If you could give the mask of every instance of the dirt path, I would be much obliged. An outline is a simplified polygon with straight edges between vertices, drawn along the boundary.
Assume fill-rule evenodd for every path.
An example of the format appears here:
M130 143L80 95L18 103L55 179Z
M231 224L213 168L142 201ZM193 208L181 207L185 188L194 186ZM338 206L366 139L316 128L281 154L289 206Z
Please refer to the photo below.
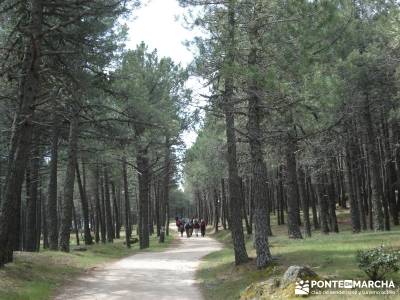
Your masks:
M201 258L211 252L221 249L221 245L216 241L207 237L203 238L200 237L184 238L179 237L176 246L162 252L151 252L141 253L131 256L109 265L101 269L93 271L89 275L78 278L74 284L64 288L63 293L55 297L55 300L95 300L99 299L116 300L127 299L151 300L188 299L193 300L202 299L201 293L195 281L195 271L199 264Z

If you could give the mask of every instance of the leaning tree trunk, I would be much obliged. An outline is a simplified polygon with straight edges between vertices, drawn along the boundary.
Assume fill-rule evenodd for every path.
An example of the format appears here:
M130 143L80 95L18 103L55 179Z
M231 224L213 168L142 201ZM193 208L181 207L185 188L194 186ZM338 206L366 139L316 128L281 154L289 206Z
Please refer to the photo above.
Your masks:
M13 245L16 237L16 230L20 221L19 214L19 208L21 201L21 190L28 161L33 128L32 121L34 116L35 102L40 90L40 66L43 13L43 0L32 0L29 8L31 17L29 26L25 26L24 32L26 32L26 44L21 67L18 98L19 107L14 119L12 136L10 144L9 158L6 177L2 200L0 210L0 267L13 260Z
M88 245L92 244L93 242L90 230L89 223L89 209L87 197L86 192L82 183L82 182L79 169L78 161L76 161L75 164L77 180L80 195L82 211L84 227L84 236L85 244Z
M75 168L77 153L78 141L79 121L79 117L78 113L74 108L73 115L70 120L69 141L69 146L67 156L67 162L65 179L64 188L64 196L62 204L62 211L60 227L59 240L59 246L61 251L65 252L69 252L70 248L70 231L72 219L73 200L75 177Z

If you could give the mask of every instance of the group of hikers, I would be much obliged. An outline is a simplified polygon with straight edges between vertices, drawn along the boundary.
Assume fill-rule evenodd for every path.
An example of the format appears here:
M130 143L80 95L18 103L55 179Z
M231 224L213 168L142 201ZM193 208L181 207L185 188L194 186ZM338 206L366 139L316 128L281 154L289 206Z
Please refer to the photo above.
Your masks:
M191 237L193 233L194 232L197 238L199 235L199 230L203 238L205 236L206 228L206 224L205 220L201 219L199 222L199 220L194 218L190 219L187 219L176 217L176 224L178 232L182 235L181 236L182 238L185 231L186 233L187 238Z

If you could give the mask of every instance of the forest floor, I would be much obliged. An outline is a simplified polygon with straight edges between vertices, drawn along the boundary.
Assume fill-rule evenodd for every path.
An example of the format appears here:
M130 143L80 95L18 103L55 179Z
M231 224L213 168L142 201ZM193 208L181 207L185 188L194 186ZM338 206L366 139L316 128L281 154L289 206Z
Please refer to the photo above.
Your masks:
M221 249L222 245L213 239L206 237L193 237L192 238L180 237L174 240L174 246L160 252L144 252L133 255L93 271L79 278L62 289L61 293L54 298L58 300L96 300L105 299L109 300L124 299L168 300L183 299L198 300L203 299L201 292L195 280L195 272L198 267L201 258L210 253Z
M252 238L247 236L246 244L249 256L253 259L246 264L235 267L230 232L222 230L212 236L224 244L224 248L220 251L207 255L200 266L197 276L204 295L207 300L234 299L239 299L244 289L252 283L264 281L272 277L281 277L290 265L308 265L322 278L338 279L367 280L366 275L359 269L355 258L357 250L377 247L383 244L388 247L400 249L400 226L393 227L390 232L378 232L368 231L358 234L351 234L348 210L338 211L339 234L320 235L319 231L313 232L313 237L300 240L288 240L287 235L287 225L272 225L272 231L274 236L269 238L272 255L277 260L274 265L264 270L257 270L255 264L255 251L252 245ZM312 299L364 299L363 296L343 296L334 295L330 296L313 296ZM399 285L400 281L400 273L388 274L387 279L392 280ZM382 299L382 296L369 297L365 299ZM400 299L400 295L397 295L387 299ZM274 217L270 223L276 224Z
M77 277L83 274L91 274L104 266L117 260L139 252L139 248L138 244L133 244L130 250L123 243L124 239L120 238L112 243L83 246L88 249L84 252L72 250L77 247L72 244L70 253L65 253L52 251L42 250L38 253L19 252L15 252L15 261L6 265L4 268L0 269L0 300L44 300L52 298L56 289L66 284L67 285ZM159 251L170 246L174 236L170 235L164 244L159 244L156 236L151 237L151 247L145 252Z

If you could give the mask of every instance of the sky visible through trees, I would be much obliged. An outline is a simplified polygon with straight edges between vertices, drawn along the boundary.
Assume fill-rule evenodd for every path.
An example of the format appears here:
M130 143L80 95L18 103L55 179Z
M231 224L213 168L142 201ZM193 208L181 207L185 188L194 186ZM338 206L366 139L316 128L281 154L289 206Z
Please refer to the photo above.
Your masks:
M200 34L200 31L196 29L189 29L185 21L184 17L188 10L180 6L176 0L152 0L143 3L145 4L136 11L127 23L129 30L127 45L128 48L135 48L138 43L144 41L148 44L150 48L156 48L162 56L166 56L171 57L174 61L183 65L188 65L193 61L195 49L190 49L184 44L188 41L191 41L195 36ZM192 75L187 84L193 91L193 110L198 105L204 104L204 99L200 96L207 93L207 89L202 86L201 78ZM190 147L195 141L197 134L195 130L188 130L183 133L183 139L187 147ZM135 28L140 28L140 30L135 30Z

